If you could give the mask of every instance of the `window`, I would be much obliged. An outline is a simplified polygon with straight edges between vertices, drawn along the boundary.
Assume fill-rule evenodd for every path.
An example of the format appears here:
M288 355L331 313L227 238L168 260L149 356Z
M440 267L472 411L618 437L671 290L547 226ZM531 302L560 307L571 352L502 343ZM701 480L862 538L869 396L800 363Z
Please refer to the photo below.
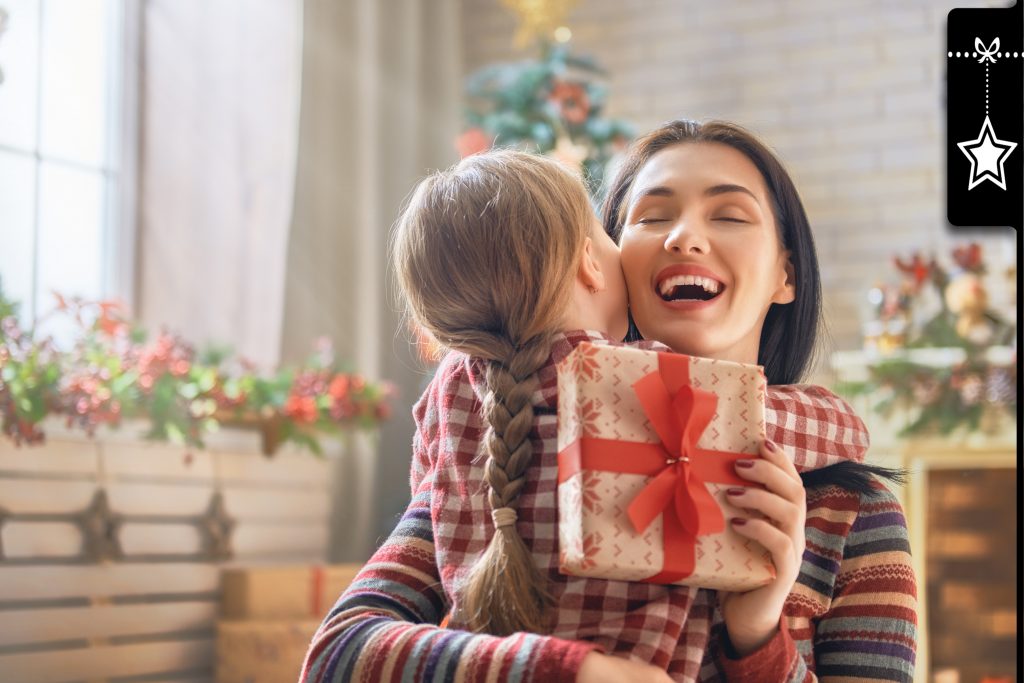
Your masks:
M133 196L134 112L126 104L135 96L133 77L137 53L129 48L134 34L126 13L134 3L123 0L0 0L7 15L7 30L0 39L0 64L5 78L0 85L0 277L5 295L21 302L21 324L28 328L56 303L52 291L89 298L127 298L131 292L128 259L134 248L131 202ZM43 329L62 340L61 329Z

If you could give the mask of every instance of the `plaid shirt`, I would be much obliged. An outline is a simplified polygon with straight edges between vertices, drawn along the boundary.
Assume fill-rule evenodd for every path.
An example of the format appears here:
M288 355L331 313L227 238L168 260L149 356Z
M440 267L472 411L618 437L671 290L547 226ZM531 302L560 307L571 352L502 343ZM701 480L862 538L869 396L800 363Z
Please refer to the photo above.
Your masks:
M583 656L593 648L654 664L667 670L674 680L695 681L708 642L712 616L707 609L690 610L699 591L693 588L568 576L558 573L557 498L557 363L581 342L616 343L597 333L578 331L565 334L554 343L549 361L539 372L540 385L534 397L535 419L531 435L534 457L517 504L517 530L532 551L535 564L547 573L556 605L550 636L517 634L508 638L458 633L459 595L465 576L494 533L487 497L483 440L486 426L479 409L485 388L483 362L458 353L448 353L414 410L417 427L414 437L411 482L413 500L403 520L331 612L314 639L303 670L303 681L352 680L572 680ZM812 386L769 386L766 398L766 436L784 447L802 471L845 460L862 460L868 444L868 431L846 403L827 390ZM437 623L451 613L450 630L377 623L420 620ZM663 345L643 341L643 348L668 351Z
M597 333L573 332L553 346L550 362L539 371L540 385L534 397L535 428L531 436L535 455L518 502L518 531L532 551L536 565L547 572L557 607L551 635L571 640L585 640L601 646L606 652L635 657L691 679L695 677L703 652L709 624L686 623L695 588L566 576L558 572L557 497L557 376L555 367L579 342L612 343ZM430 479L435 548L444 590L452 599L453 629L464 626L457 622L459 589L468 571L494 533L487 498L482 439L486 426L478 410L485 388L482 362L454 353L441 366L432 389L414 409L419 427L414 443L413 490ZM869 440L863 423L838 397L819 387L770 386L766 398L767 436L792 454L799 469L814 469L845 459L862 459ZM668 351L663 345L644 343L644 347Z

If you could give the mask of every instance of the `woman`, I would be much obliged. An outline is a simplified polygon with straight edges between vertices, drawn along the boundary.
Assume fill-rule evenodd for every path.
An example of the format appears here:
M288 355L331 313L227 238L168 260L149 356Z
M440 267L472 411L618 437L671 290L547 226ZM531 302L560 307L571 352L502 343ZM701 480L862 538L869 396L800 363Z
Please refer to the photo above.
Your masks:
M634 144L609 189L603 210L605 229L619 244L629 297L634 336L659 340L680 353L763 365L769 385L799 382L811 362L819 324L821 301L818 266L808 220L792 181L773 154L745 130L729 123L680 121L663 125ZM700 675L703 680L798 681L834 678L912 681L916 639L916 585L911 567L905 521L898 501L870 475L897 477L893 471L847 462L800 475L786 457L759 460L739 474L764 486L764 490L737 489L732 502L765 517L734 522L736 532L759 542L771 552L779 576L763 588L739 594L701 592L699 600L716 621ZM824 411L814 418L832 420Z

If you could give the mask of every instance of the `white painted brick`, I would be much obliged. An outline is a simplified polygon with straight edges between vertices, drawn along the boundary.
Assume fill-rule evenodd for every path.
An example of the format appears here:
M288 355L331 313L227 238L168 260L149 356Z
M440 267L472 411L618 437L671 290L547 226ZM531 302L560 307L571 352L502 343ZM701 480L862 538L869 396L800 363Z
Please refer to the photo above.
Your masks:
M900 8L887 8L870 12L848 12L834 18L835 37L841 42L848 37L866 35L892 37L903 35L927 33L930 29L929 13L922 7Z
M825 67L834 66L849 67L859 65L867 65L881 63L881 53L877 41L871 37L864 37L859 39L847 39L840 42L824 42L806 45L786 46L783 51L787 61L794 65L806 65L810 68L825 70Z
M778 2L764 1L760 2L744 2L740 3L732 2L706 2L701 4L701 9L697 14L698 24L702 30L716 31L726 26L732 25L747 26L751 24L762 26L778 26L785 17L781 7Z
M811 125L832 125L840 121L860 121L874 119L880 110L880 104L876 95L869 93L855 96L844 95L833 98L820 98L793 102L788 105L789 116L795 127Z
M883 93L882 98L882 112L884 116L893 117L899 115L916 114L940 116L944 116L941 99L941 95L938 89L930 84Z
M896 92L908 85L923 84L928 82L926 69L923 62L904 61L866 68L840 70L834 76L834 80L837 90L847 93L868 91L873 92Z
M942 151L940 140L929 140L913 144L905 144L886 146L881 149L881 166L883 170L898 170L913 169L934 170L939 168Z

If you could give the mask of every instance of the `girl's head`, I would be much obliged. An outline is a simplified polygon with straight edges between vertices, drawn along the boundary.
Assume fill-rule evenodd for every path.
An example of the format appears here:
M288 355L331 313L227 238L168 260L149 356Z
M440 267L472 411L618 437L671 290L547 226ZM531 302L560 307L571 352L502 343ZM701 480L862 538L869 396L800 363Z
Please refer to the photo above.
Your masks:
M414 320L445 346L488 361L486 370L487 394L481 410L490 427L484 440L489 501L497 530L480 560L471 568L460 595L460 618L472 629L502 635L521 630L542 631L549 601L545 578L533 564L530 553L516 531L514 508L533 454L529 434L533 421L532 395L538 385L535 372L547 361L554 333L591 321L622 337L627 329L625 287L614 242L602 231L581 180L553 160L510 150L469 156L454 167L426 178L417 188L398 223L393 244L393 260L399 284Z
M820 275L809 223L793 182L776 157L750 133L736 125L723 122L674 121L635 141L610 187L603 208L605 230L620 244L633 322L642 336L662 341L681 353L764 365L768 383L793 383L805 373L813 355L821 308Z

